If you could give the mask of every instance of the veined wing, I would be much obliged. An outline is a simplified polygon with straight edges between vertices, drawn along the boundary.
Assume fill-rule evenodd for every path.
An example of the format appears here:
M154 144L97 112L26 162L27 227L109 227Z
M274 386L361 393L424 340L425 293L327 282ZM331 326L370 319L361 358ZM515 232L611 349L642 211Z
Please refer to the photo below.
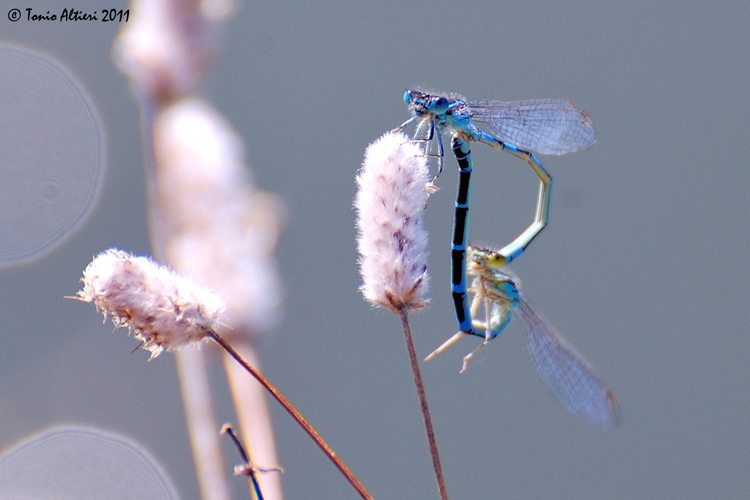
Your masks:
M468 105L471 109L472 121L485 124L490 133L497 139L511 144L519 148L542 154L563 154L591 147L595 142L595 134L592 122L585 111L578 109L568 101L556 99L537 99L509 102L490 100L469 101Z
M610 428L618 426L620 421L619 405L612 391L596 374L593 367L571 344L561 337L542 315L522 297L518 306L514 311L524 325L526 332L527 347L539 374L558 401L572 413L596 425Z

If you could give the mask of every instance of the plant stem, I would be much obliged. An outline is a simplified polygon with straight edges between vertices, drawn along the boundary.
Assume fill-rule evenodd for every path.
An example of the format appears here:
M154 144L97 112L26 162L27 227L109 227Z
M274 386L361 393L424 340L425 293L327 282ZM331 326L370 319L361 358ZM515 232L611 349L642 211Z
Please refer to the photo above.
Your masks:
M255 493L255 500L264 500L255 469L243 446L239 440L230 424L224 424L220 430L220 434L227 433L235 446L243 462L244 469L243 474L247 476L254 493ZM235 468L235 475L237 475L237 468Z
M239 363L273 396L292 417L301 426L339 470L356 490L364 500L373 500L371 496L360 482L356 478L352 473L314 429L292 405L273 385L250 364L228 343L217 332L212 332L207 335L220 345L231 356Z
M430 414L427 403L426 394L422 380L408 320L408 316L406 310L401 310L399 314L404 332L408 352L418 397L420 408L422 415L437 483L438 491L441 500L448 500L447 491L441 466Z
M225 352L223 356L223 360L240 429L251 463L264 467L275 466L278 462L271 419L265 389L244 368ZM237 352L248 362L258 370L261 369L256 352L250 340L249 332L235 328L232 332L232 344ZM266 500L283 500L281 480L281 474L259 474L257 479Z
M201 498L205 500L230 500L232 496L226 478L226 471L219 441L216 431L217 426L214 410L204 351L191 348L177 351L175 358L186 420Z

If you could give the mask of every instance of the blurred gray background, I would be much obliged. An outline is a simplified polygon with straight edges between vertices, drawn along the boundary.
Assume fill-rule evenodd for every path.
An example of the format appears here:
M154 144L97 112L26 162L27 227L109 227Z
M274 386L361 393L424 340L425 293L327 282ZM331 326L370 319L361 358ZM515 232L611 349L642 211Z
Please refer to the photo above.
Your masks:
M523 281L525 294L597 367L622 404L622 428L605 432L571 416L548 393L525 350L521 326L516 321L459 376L460 361L477 343L467 339L422 367L451 498L681 498L738 498L750 496L750 401L747 192L750 187L748 68L750 4L738 2L600 2L590 1L418 2L242 2L236 16L226 24L204 93L246 140L247 157L259 187L282 195L291 216L277 253L286 291L283 321L258 345L265 373L325 437L376 498L437 498L400 325L394 315L373 309L360 298L354 236L354 177L367 144L409 117L400 95L415 84L461 93L470 99L567 98L592 115L598 143L589 151L541 160L555 179L549 227L513 267ZM101 116L107 138L107 172L99 204L79 230L51 252L31 262L0 269L0 446L7 446L48 425L70 422L95 425L137 439L163 463L186 500L198 497L172 354L149 361L135 340L104 325L92 306L62 299L78 291L80 274L94 254L113 246L148 254L142 149L138 104L109 58L117 23L8 22L9 8L60 11L64 5L52 1L1 0L0 42L45 53L69 69L87 90ZM511 157L477 145L470 240L487 245L505 245L531 221L537 184L528 166ZM456 331L449 293L449 248L456 169L449 156L438 194L431 197L426 220L430 235L431 308L412 318L418 355L424 356ZM286 414L271 402L288 499L357 498L352 489ZM212 355L220 422L234 418L216 354ZM128 8L124 1L78 0L74 9ZM235 478L235 498L248 498L245 481ZM227 442L228 464L237 461Z

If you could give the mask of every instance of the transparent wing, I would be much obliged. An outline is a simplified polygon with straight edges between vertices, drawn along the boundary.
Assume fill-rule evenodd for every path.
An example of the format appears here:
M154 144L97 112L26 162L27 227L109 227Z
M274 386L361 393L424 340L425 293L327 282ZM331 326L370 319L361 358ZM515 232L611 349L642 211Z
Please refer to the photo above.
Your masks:
M585 111L578 109L569 101L554 99L539 99L509 102L490 100L468 101L471 111L471 121L485 124L490 133L497 139L511 144L519 148L542 154L563 154L591 147L595 141L595 134L592 122Z
M609 428L616 427L620 423L619 405L612 391L596 374L593 367L572 345L562 338L541 314L522 297L518 306L514 311L524 325L526 332L527 347L539 374L558 401L572 413L594 424Z

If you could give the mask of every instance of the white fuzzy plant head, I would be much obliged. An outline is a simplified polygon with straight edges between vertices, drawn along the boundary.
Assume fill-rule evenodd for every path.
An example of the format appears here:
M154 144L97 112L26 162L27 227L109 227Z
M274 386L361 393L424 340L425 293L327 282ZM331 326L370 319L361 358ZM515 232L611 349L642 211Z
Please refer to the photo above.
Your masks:
M225 336L260 335L279 320L283 296L274 255L284 216L283 204L278 198L257 188L253 183L251 172L245 163L242 140L227 121L213 107L197 99L189 98L180 100L161 110L155 118L152 129L157 203L162 224L159 230L163 259L179 272L189 271L194 278L221 295L227 304L225 316L234 329L220 331Z
M366 300L377 306L383 307L397 313L425 307L428 302L427 250L428 236L423 224L423 215L428 195L429 171L427 161L421 148L401 132L389 132L367 147L363 165L356 179L358 190L354 203L357 210L358 248L360 255L360 267L363 283L361 290Z
M129 328L137 339L142 341L143 348L151 352L151 358L156 357L163 349L172 350L203 340L209 333L216 332L224 306L222 299L208 289L195 283L190 276L177 274L166 267L157 264L147 257L136 257L122 250L110 249L98 255L84 270L82 281L84 285L76 298L85 302L93 302L97 309L103 312L105 317L111 317L116 326Z

